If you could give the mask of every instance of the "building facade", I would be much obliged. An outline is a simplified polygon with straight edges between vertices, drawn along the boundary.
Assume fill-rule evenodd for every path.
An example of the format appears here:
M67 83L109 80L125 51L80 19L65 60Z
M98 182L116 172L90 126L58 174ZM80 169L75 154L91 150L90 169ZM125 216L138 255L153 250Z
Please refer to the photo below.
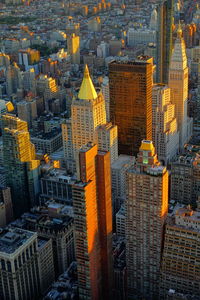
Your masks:
M72 33L67 39L67 43L68 51L71 57L71 62L74 64L80 64L80 37L74 33Z
M168 83L168 79L169 67L172 51L172 32L173 18L174 4L174 0L159 0L158 6L157 9L158 25L157 30L157 54L156 65L157 63L156 79L157 83Z
M14 213L15 217L20 215L24 212L28 210L37 201L39 192L39 168L40 162L36 159L35 154L35 150L34 146L30 141L30 136L28 130L27 123L23 121L16 117L12 116L8 114L2 115L3 139L3 152L4 166L6 173L6 182L7 186L11 188L11 192L13 204Z
M165 236L161 270L160 291L160 299L168 299L167 296L169 290L173 290L177 293L193 296L199 296L200 284L200 260L199 256L200 250L200 244L199 240L200 234L200 213L191 209L190 207L177 207L169 218L168 218L165 230ZM190 299L188 298L180 298L183 299Z
M111 152L111 163L115 160L118 155L117 152L117 127L111 124L106 122L106 117L105 102L102 94L100 89L96 90L95 89L91 79L87 65L86 64L85 68L83 80L79 91L77 97L73 98L71 109L71 118L66 121L62 126L63 138L63 145L65 156L66 161L67 159L67 165L70 165L72 160L78 162L79 152L81 147L89 142L94 142L92 143L98 144L98 150L109 151ZM76 171L79 172L78 170L79 168L76 162Z
M125 203L126 211L126 252L127 274L127 285L128 299L137 299L142 298L155 300L158 299L158 294L160 270L164 225L168 210L168 173L166 167L160 166L155 153L155 149L151 141L144 140L141 145L136 164L132 169L128 170L127 175L128 188L127 189L127 198Z
M178 131L180 132L180 140L179 146L181 150L183 148L184 144L188 142L192 134L192 119L188 118L187 108L188 102L188 70L186 52L185 43L182 37L182 31L180 27L177 32L177 37L175 41L174 49L172 54L169 69L169 86L171 90L172 102L175 106L175 116L177 120L178 127Z
M34 299L34 300L38 299L40 292L40 280L38 260L37 245L37 234L35 233L20 229L14 228L15 229L5 230L0 236L0 257L1 261L0 272L0 296L2 300L25 299L23 300Z
M97 145L88 144L80 150L80 181L73 185L73 191L74 214L75 236L75 241L76 257L78 264L79 299L109 299L111 290L112 272L112 212L111 189L110 166L110 157L109 153L97 151Z
M159 161L161 161L165 165L169 163L171 159L177 155L179 151L179 133L177 129L177 121L175 117L175 105L171 103L171 92L169 88L165 85L158 84L153 86L152 97L152 139L155 146Z
M179 156L176 161L171 163L171 191L170 196L171 194L171 199L183 204L187 205L191 204L196 205L198 199L200 188L200 158L198 154L191 155L189 152L188 154Z
M113 124L118 126L118 132L119 154L135 155L139 150L142 139L152 139L152 73L153 75L152 64L144 61L139 61L119 62L115 61L109 64L109 76L110 98L110 119Z

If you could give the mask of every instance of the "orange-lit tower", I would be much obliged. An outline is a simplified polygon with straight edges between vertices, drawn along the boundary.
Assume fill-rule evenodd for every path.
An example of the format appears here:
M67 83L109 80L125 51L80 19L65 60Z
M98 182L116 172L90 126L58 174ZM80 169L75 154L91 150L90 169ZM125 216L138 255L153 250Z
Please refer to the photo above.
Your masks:
M124 62L120 61L114 61L109 64L109 78L110 100L110 120L113 124L118 126L118 132L119 154L133 155L137 155L142 139L152 139L152 81L153 67L150 61L138 60L136 61L128 61Z
M140 299L140 297L151 300L157 299L160 270L160 263L162 247L164 223L168 212L168 172L166 167L161 166L155 153L155 149L151 141L143 140L140 149L135 166L127 172L128 189L126 203L126 253L128 284L128 299Z
M101 264L102 286L102 299L110 299L112 290L112 245L112 209L111 186L110 159L110 152L105 152L99 151L96 160L97 185L97 196L98 218L99 231L100 249Z
M81 148L79 155L80 180L73 187L74 222L75 224L75 241L76 257L78 264L79 299L107 299L112 288L111 286L112 272L112 257L111 253L112 249L112 220L110 166L110 152L98 152L97 145L93 145L92 143L88 143L87 145Z

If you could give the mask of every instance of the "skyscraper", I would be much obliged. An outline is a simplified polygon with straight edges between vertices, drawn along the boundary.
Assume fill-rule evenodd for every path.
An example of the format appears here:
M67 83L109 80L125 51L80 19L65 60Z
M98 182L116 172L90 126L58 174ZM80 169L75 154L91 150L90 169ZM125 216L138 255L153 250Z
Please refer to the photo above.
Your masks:
M9 97L10 97L12 93L16 93L18 88L22 88L22 71L21 73L20 69L16 63L15 63L12 65L8 66L6 73L6 90Z
M11 222L13 218L13 211L11 195L10 188L8 187L4 187L0 185L0 203L3 205L1 206L3 209L3 213L1 213L0 222L0 223L2 227Z
M125 202L126 208L126 255L128 283L128 299L140 299L139 297L153 300L157 299L160 270L161 255L163 236L164 224L168 210L168 173L166 167L160 166L155 153L155 149L151 141L143 140L140 149L137 159L136 165L127 172L127 197Z
M35 204L39 191L39 182L38 184L39 168L40 162L35 159L35 150L34 146L30 141L30 136L28 130L27 123L14 116L5 114L2 116L3 150L4 166L6 173L6 180L7 186L11 187L11 192L13 204L14 213L15 217L20 215L24 212L28 210L30 206Z
M109 299L110 294L112 287L111 283L112 277L112 211L111 190L110 167L110 154L105 152L97 152L97 146L90 143L80 149L79 159L80 163L80 180L74 185L72 190L74 210L75 238L76 259L78 263L78 271L79 293L80 299Z
M185 43L182 36L182 31L179 26L177 33L177 38L176 38L173 52L171 58L169 70L169 87L171 88L172 98L172 103L175 104L175 114L177 121L178 125L178 129L180 133L180 149L184 147L184 143L188 142L188 141L191 136L192 130L192 119L188 118L187 112L188 94L188 70Z
M37 233L15 227L9 226L10 227L0 231L0 258L1 262L0 269L0 299L5 300L22 299L27 300L31 299L36 300L41 298L41 293L44 293L50 286L54 279L53 256L52 242L51 239L42 238L38 238Z
M74 33L70 35L67 39L67 43L68 51L71 56L71 62L74 64L80 64L80 38L77 34L76 36Z
M109 70L110 101L110 119L113 124L118 126L119 154L135 155L138 153L141 142L144 139L152 139L152 64L147 61L137 60L139 61L129 61L125 62L115 61L109 64Z
M90 141L95 143L97 140L97 134L96 130L98 126L106 123L106 119L105 104L103 97L101 93L97 93L92 82L87 65L86 65L84 73L84 77L79 91L77 99L73 100L71 108L72 112L72 140L74 152L78 152L81 147L86 144Z
M176 156L179 151L179 133L177 129L177 121L175 117L175 105L171 101L171 93L170 88L163 84L157 84L153 86L152 99L152 115L153 119L152 124L152 139L155 146L158 157L159 160L166 164L174 157Z
M39 298L40 288L40 278L38 262L38 255L37 234L33 232L28 231L16 228L11 228L8 230L2 231L0 235L0 246L1 250L0 255L1 262L0 271L1 288L0 289L0 297L2 300L23 299L27 300L31 299L35 300Z
M65 125L64 123L62 127L63 135L63 142L66 160L68 167L72 159L77 161L80 148L89 142L94 142L92 143L98 144L98 150L109 151L111 152L111 163L116 159L118 155L117 144L117 127L112 125L111 123L106 123L106 119L105 102L102 94L100 89L95 90L93 83L90 77L89 71L87 65L85 67L83 80L80 89L78 93L74 98L72 102L71 109L71 119L67 120ZM78 172L78 165L77 170Z
M157 54L156 65L157 63L156 79L158 83L167 83L168 81L168 76L169 66L172 50L172 32L173 16L174 4L174 0L159 0L159 3L157 9L158 22L157 31Z
M184 155L179 156L176 160L171 163L171 177L170 175L171 180L170 185L171 189L170 194L171 199L183 204L196 206L198 200L200 187L200 163L199 154L188 151L189 152Z
M174 211L171 216L167 219L167 223L165 229L165 236L161 270L160 291L160 299L167 299L167 292L171 290L178 293L182 293L189 296L180 299L189 299L190 297L194 299L199 299L200 283L199 279L200 277L200 260L199 256L200 248L200 213L191 209L190 207L179 207L174 209Z

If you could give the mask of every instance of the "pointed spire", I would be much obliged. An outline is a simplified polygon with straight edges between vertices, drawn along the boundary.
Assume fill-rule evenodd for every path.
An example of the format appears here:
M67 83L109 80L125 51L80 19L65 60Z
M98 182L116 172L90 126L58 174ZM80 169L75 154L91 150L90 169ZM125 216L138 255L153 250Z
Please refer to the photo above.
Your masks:
M85 66L83 79L82 82L79 92L78 97L79 99L88 100L92 100L97 98L97 94L92 81L90 77L89 70L87 64Z
M182 29L180 21L179 22L177 32L177 37L182 38Z
M178 68L179 70L181 69L185 69L187 66L187 60L185 43L183 38L182 33L181 25L179 22L179 26L177 30L177 37L174 44L174 48L172 54L170 64L170 69L172 69L174 70ZM178 66L177 64L178 62Z

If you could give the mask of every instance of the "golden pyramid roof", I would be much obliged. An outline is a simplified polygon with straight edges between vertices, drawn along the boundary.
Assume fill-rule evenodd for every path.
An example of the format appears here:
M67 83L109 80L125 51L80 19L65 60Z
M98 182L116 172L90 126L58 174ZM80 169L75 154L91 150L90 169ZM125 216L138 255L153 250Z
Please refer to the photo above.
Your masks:
M82 82L79 92L78 97L79 99L88 100L96 99L97 98L97 94L92 81L90 77L89 70L87 64L85 66L83 79Z
M153 142L148 140L142 140L141 147L140 145L140 150L150 151L154 150Z

